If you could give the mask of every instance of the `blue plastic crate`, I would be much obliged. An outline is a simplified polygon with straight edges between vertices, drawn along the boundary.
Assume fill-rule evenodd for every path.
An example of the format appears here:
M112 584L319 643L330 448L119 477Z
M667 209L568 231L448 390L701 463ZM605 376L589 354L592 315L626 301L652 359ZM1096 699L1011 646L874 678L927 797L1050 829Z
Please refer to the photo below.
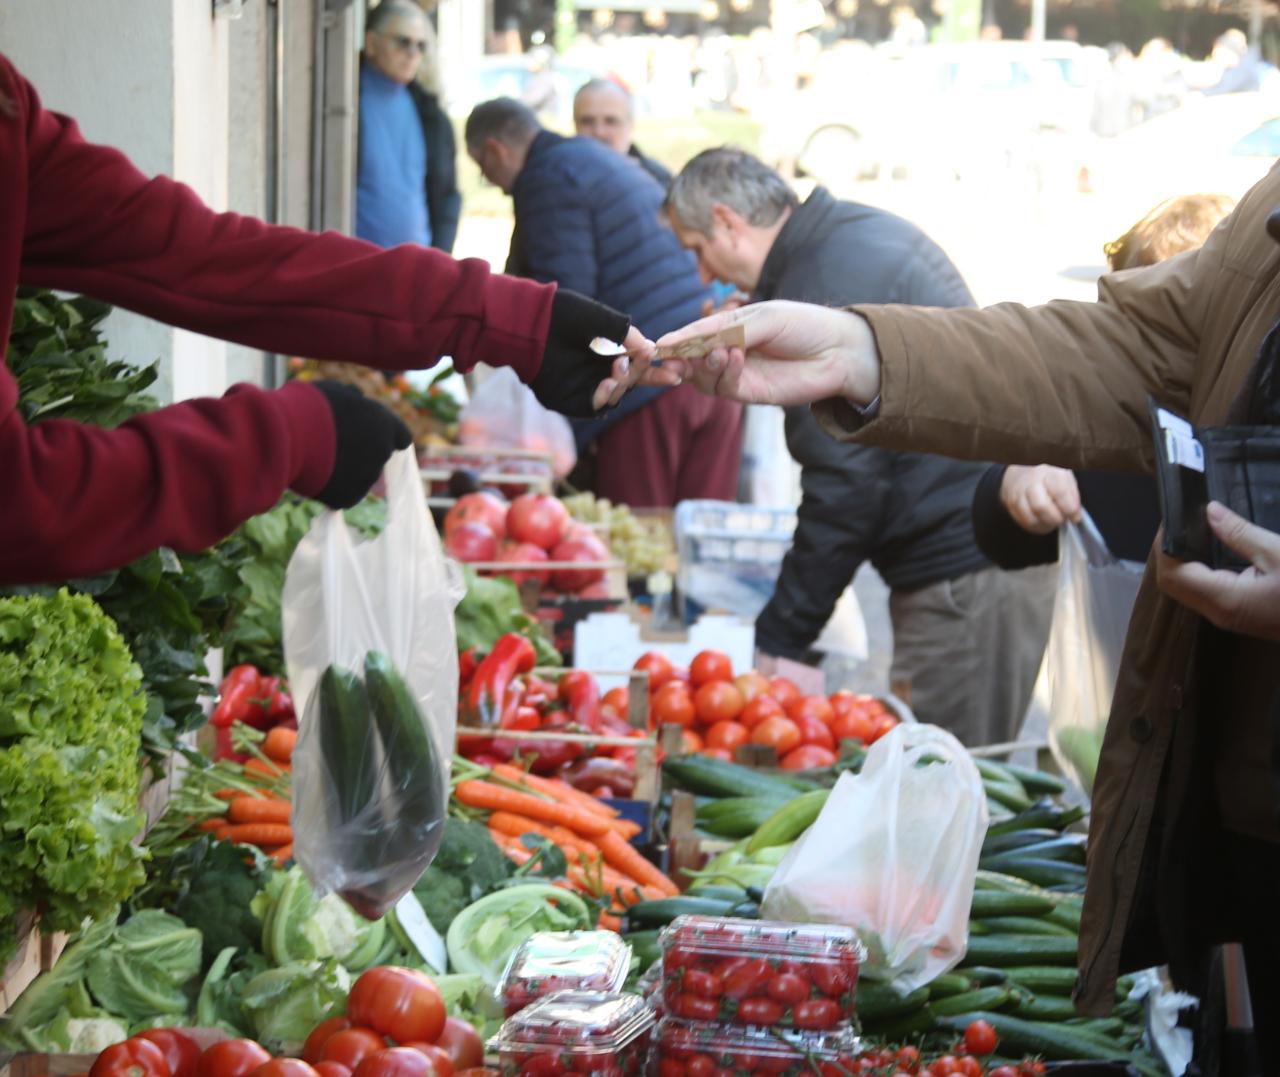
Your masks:
M679 560L678 588L681 613L687 621L705 610L721 610L753 620L771 597L783 559L792 542L796 521L795 509L768 508L714 500L682 501L675 510L674 528Z

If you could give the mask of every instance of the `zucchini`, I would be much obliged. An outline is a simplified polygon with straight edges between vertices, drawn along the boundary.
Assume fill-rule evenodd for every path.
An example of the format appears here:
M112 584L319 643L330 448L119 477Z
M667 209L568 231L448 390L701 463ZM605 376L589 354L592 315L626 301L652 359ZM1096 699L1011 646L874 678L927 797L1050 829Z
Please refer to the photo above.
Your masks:
M364 661L365 688L371 713L380 735L394 789L400 800L398 821L407 824L406 832L413 846L420 845L429 826L445 818L449 797L448 767L442 765L419 705L398 670L386 655L377 651L368 651Z
M818 789L795 797L778 807L753 834L746 847L747 854L751 855L763 849L784 845L793 842L813 824L829 797L830 791L826 789Z
M1019 966L1050 964L1074 965L1077 959L1078 940L1074 937L990 935L971 938L962 965L1014 967Z
M1078 974L1074 967L1066 966L1023 966L1011 970L1010 977L1017 985L1037 994L1046 994L1062 996L1069 996L1074 989Z
M1034 916L1051 912L1056 908L1055 903L1036 894L1013 893L1000 891L975 890L971 900L970 919L1007 916Z
M975 985L975 981L962 973L950 972L939 975L927 985L931 1000L948 997L971 991Z
M1014 854L1002 854L999 865L994 865L1001 871L1044 887L1060 886L1078 892L1084 889L1086 878L1086 869L1082 866L1044 858L1032 857L1012 858ZM1005 860L1003 856L1008 856L1012 859Z
M871 981L860 980L857 987L856 1006L859 1019L865 1022L876 1023L913 1013L921 1009L930 997L928 987L920 987L907 994L902 994L888 984Z
M1006 933L1012 935L1076 938L1077 932L1052 922L1046 918L1023 916L1000 916L974 921L975 924L981 924L986 930L983 934L995 934Z
M1078 1026L1037 1021L1006 1014L984 1011L974 1011L962 1015L938 1017L939 1024L960 1035L973 1020L985 1020L996 1029L1003 1053L1037 1055L1053 1061L1085 1060L1098 1061L1124 1060L1129 1054L1121 1044L1109 1042Z
M935 1015L946 1016L967 1013L974 1010L997 1009L1004 1005L1009 999L1010 991L1008 985L996 985L987 987L981 987L965 993L941 999L931 999L930 1005Z
M771 775L732 763L699 755L669 756L663 763L664 772L676 787L695 793L717 797L774 795L778 799L790 798L798 792L806 792L816 788L814 784L806 780Z
M642 901L630 907L627 912L628 925L639 927L663 927L682 914L726 917L739 903L735 900L683 896Z
M332 664L323 671L316 689L317 710L316 717L321 752L336 803L335 826L341 826L356 818L370 803L377 788L378 776L375 738L369 725L369 706L363 685L355 673Z
M1032 829L1012 831L1007 833L994 835L988 834L984 839L982 846L982 855L987 856L1010 851L1041 842L1058 838L1061 834L1056 830L1045 828L1032 828Z

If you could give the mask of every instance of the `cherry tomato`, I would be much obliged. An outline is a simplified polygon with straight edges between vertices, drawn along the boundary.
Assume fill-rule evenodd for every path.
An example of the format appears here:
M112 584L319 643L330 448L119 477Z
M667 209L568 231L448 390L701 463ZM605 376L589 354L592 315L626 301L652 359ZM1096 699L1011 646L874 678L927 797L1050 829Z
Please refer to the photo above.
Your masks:
M436 1042L441 1047L445 1049L456 1071L461 1071L473 1068L482 1067L484 1054L483 1045L479 1035L470 1023L458 1017L447 1017L443 1030Z
M934 1077L946 1077L957 1072L958 1059L953 1055L943 1055L932 1063L929 1068L929 1073Z
M351 1028L351 1023L345 1016L339 1015L325 1020L316 1026L308 1036L304 1044L301 1057L305 1061L313 1065L323 1058L323 1046L336 1033Z
M659 1077L685 1077L686 1070L684 1064L676 1059L664 1056L660 1059L657 1072Z
M150 1040L135 1037L108 1047L99 1054L89 1071L90 1077L170 1077L170 1070L164 1049Z
M418 1051L426 1056L432 1062L436 1077L453 1077L455 1069L454 1063L445 1048L436 1044L419 1041L411 1041L400 1045Z
M745 706L745 702L740 692L732 683L720 681L710 681L697 688L694 697L695 710L698 721L706 725L733 721L741 714Z
M1030 1060L1024 1060L1018 1067L1024 1077L1042 1077L1047 1072L1046 1067L1044 1062L1038 1059L1032 1059Z
M351 1077L351 1070L346 1066L334 1061L319 1061L313 1064L313 1068L320 1077Z
M823 997L810 999L798 1004L793 1011L793 1022L796 1028L810 1030L831 1028L838 1024L842 1016L841 1007L835 1000Z
M912 1045L907 1045L898 1049L894 1057L894 1062L901 1068L913 1073L920 1063L920 1052L918 1048Z
M736 721L716 721L706 733L705 742L708 747L715 748L721 748L731 752L750 738L750 732L746 726Z
M256 1042L246 1039L231 1039L214 1044L204 1051L200 1058L197 1070L198 1077L244 1077L271 1059L270 1053ZM98 1076L91 1071L91 1077Z
M430 1077L437 1074L434 1061L418 1050L405 1047L393 1047L380 1050L367 1055L353 1071L352 1077Z
M764 992L773 971L766 960L762 958L735 958L730 961L722 971L723 993L726 997L741 1000Z
M738 719L740 723L749 729L753 729L766 719L770 717L785 717L785 712L781 704L770 695L761 695L752 699L747 703Z
M958 1058L956 1072L964 1077L983 1077L983 1068L980 1062L971 1054L967 1054Z
M287 1057L272 1059L252 1071L251 1077L317 1077L317 1071L308 1063L300 1059Z
M801 694L795 683L784 677L776 676L769 679L769 694L785 708L791 702L800 698Z
M965 1028L964 1041L966 1051L974 1055L986 1055L994 1053L998 1044L998 1036L994 1027L988 1022L984 1020L977 1020L972 1022Z
M500 1077L500 1072L496 1069L480 1066L462 1070L455 1073L455 1077Z
M771 998L750 997L743 1000L738 1007L738 1015L741 1020L753 1025L766 1026L778 1023L786 1013L783 1005Z
M790 719L783 717L769 717L752 729L751 743L769 746L781 757L800 745L801 737L799 728Z
M732 662L726 653L710 649L698 653L690 664L689 671L691 683L695 688L714 681L728 682L733 680Z
M784 973L780 972L769 980L767 989L770 998L787 1006L791 1006L803 1001L809 997L810 991L810 983L800 976L790 973Z
M814 983L823 994L834 998L838 998L854 989L856 978L854 971L847 965L836 962L816 962L808 968Z
M683 975L681 984L683 992L705 998L716 999L720 994L720 982L716 975L708 971L696 969L689 969Z
M637 659L633 669L649 673L649 692L652 694L674 678L674 668L672 662L664 655L658 652L648 652Z
M353 1024L369 1027L399 1043L414 1041L436 1042L444 1027L446 1014L444 1002L434 982L425 973L394 966L381 966L362 973L353 986L348 999L347 1014Z
M685 1066L687 1077L714 1077L716 1069L715 1060L708 1054L699 1053L692 1056L687 1062Z
M651 721L657 726L668 724L676 724L687 727L692 725L697 717L693 698L685 684L677 682L673 682L664 685L653 697L651 703Z
M528 1057L521 1066L521 1073L529 1077L551 1077L566 1072L566 1068L556 1055L541 1053Z
M321 1053L321 1061L335 1061L354 1071L366 1056L387 1048L384 1037L371 1029L363 1027L354 1027L346 1030L339 1031L330 1036L324 1044Z
M678 1016L693 1020L708 1021L713 1020L719 1015L719 1003L714 999L706 998L687 994L678 996L674 1001L673 1009Z
M1021 1077L1019 1069L1009 1065L1002 1065L993 1069L988 1072L988 1077Z
M164 1052L172 1077L194 1077L197 1069L201 1053L200 1048L190 1036L179 1030L171 1028L155 1028L142 1031L137 1035L156 1044Z

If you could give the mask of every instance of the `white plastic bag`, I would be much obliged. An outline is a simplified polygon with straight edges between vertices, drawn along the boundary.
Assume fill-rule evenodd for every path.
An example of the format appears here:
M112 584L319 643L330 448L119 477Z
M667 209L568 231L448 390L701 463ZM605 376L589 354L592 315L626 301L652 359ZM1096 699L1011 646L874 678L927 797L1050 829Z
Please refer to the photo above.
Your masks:
M459 443L466 447L492 449L515 449L551 455L556 478L564 478L574 467L577 457L572 428L565 417L543 407L528 387L524 385L510 368L501 368L484 378L459 416Z
M378 919L412 887L435 855L443 834L457 706L458 672L453 611L464 590L460 572L444 554L428 510L413 448L395 454L384 469L388 522L380 536L364 542L337 511L319 516L289 561L282 601L285 657L300 720L293 775L294 854L318 893L337 891L360 915Z
M767 919L845 924L855 929L868 949L868 974L889 981L900 991L910 991L955 966L966 952L969 914L981 846L989 822L982 778L967 751L954 736L933 725L900 724L870 747L861 774L842 774L817 820L783 859L765 893L760 915Z
M1045 699L1048 712L1048 736L1051 752L1064 772L1087 793L1092 790L1125 637L1145 566L1113 557L1087 513L1081 525L1071 523L1060 530L1060 570L1057 596L1036 697Z

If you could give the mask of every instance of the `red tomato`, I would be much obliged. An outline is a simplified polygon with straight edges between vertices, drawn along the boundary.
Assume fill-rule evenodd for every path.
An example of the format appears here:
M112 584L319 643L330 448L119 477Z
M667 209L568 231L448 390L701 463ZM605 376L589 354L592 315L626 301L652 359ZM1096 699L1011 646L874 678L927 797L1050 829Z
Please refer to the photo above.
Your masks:
M963 1075L963 1077L983 1077L983 1068L980 1062L971 1053L958 1058L956 1073Z
M835 750L836 741L829 726L820 719L812 715L802 714L792 719L800 730L803 744L820 746L829 750Z
M201 1053L200 1048L190 1036L179 1030L171 1028L154 1028L141 1031L137 1037L151 1041L164 1051L171 1077L194 1077Z
M686 753L691 754L703 751L704 743L702 738L699 734L687 728L682 731L682 750Z
M449 509L444 519L444 534L446 538L458 527L467 523L478 523L487 527L498 539L505 536L508 511L506 504L501 498L487 492L475 492L459 498Z
M793 1022L796 1028L810 1030L831 1028L839 1023L843 1015L840 1005L834 1000L826 997L809 999L797 1005L793 1012Z
M861 707L838 713L831 725L831 731L837 740L852 739L867 745L874 736L877 723Z
M108 1047L99 1054L89 1071L90 1077L170 1077L170 1071L165 1052L160 1046L150 1040L135 1037Z
M753 699L767 694L769 690L769 683L767 679L757 672L751 671L739 675L734 678L734 684L742 694L745 700L749 702Z
M727 749L714 747L709 748L703 748L699 754L705 757L720 760L726 762L734 762L734 754Z
M793 701L800 698L801 694L797 686L786 677L776 676L769 679L770 688L769 693L774 699L785 707Z
M720 981L714 973L705 970L695 969L687 969L681 979L681 987L686 994L690 994L705 998L717 999L720 994Z
M716 1019L719 1013L719 1002L715 999L686 994L678 996L674 1001L673 1010L678 1016L694 1020L709 1021Z
M1020 1070L1011 1065L1002 1065L993 1069L988 1072L988 1077L1020 1077Z
M629 689L623 685L611 689L604 694L601 701L602 705L611 707L619 716L625 718L629 709Z
M526 494L515 498L506 514L506 531L516 541L527 542L549 551L560 542L570 522L569 514L563 503L557 498L544 494Z
M781 972L770 979L767 990L770 997L776 1001L788 1006L792 1006L808 998L810 993L810 983L797 974Z
M731 722L742 713L745 703L740 692L731 682L712 681L703 684L697 688L694 697L695 710L698 721L705 725L710 725L720 722Z
M897 718L887 713L883 713L878 718L874 718L875 726L870 739L869 743L873 743L886 734L899 724Z
M251 1077L317 1077L317 1071L308 1063L300 1059L288 1057L272 1059L252 1071Z
M978 1020L970 1023L966 1028L964 1035L965 1050L974 1055L986 1055L994 1053L998 1044L998 1037L995 1028L988 1022L984 1020Z
M818 745L802 745L785 754L778 765L784 770L805 770L816 769L834 764L837 760L836 754L830 750Z
M696 718L696 712L693 699L685 685L677 682L665 684L652 698L651 711L651 721L656 726L672 723L687 727L693 724Z
M339 1015L326 1020L317 1025L308 1036L303 1046L302 1055L303 1060L313 1065L323 1058L323 1048L326 1042L336 1033L351 1028L351 1023L345 1016Z
M500 1077L499 1070L481 1066L470 1068L456 1072L454 1077Z
M830 997L837 998L855 989L856 974L850 966L837 962L816 962L809 966L809 971L814 983L822 993Z
M632 668L649 673L649 690L651 695L674 678L674 667L670 660L664 655L658 652L647 652L638 659Z
M751 730L751 743L773 747L779 757L783 757L794 748L800 746L801 736L799 728L790 719L783 717L769 717Z
M1032 1059L1021 1062L1018 1068L1023 1077L1042 1077L1047 1072L1046 1067L1044 1062L1038 1059Z
M321 1053L321 1061L335 1061L354 1071L364 1058L386 1048L385 1038L373 1030L365 1027L355 1027L332 1034L324 1044ZM207 1077L202 1073L199 1077Z
M687 1062L685 1066L687 1077L714 1077L717 1067L714 1059L709 1054L699 1053L692 1056Z
M746 726L734 721L720 721L713 724L706 734L705 741L708 747L727 749L730 753L738 746L748 741L750 733Z
M352 1077L434 1077L440 1077L435 1068L435 1061L419 1051L408 1047L393 1047L380 1050L370 1054L363 1059L353 1072Z
M916 1046L908 1045L899 1048L894 1057L895 1063L902 1069L912 1072L918 1067L920 1059L920 1051Z
M929 1067L929 1073L934 1077L946 1077L957 1072L958 1059L952 1055L943 1055L932 1063Z
M689 669L691 682L695 688L714 681L732 681L733 675L731 659L725 653L711 649L700 652L693 660Z
M829 725L835 718L835 710L824 696L804 696L786 706L787 716L797 721L802 717L810 717L818 719L825 725Z
M271 1059L271 1055L260 1045L248 1039L231 1039L214 1044L204 1051L199 1061L197 1071L198 1077L244 1077ZM91 1077L99 1076L91 1070Z
M443 1030L446 1017L445 1006L435 983L425 973L394 966L382 966L363 972L353 986L348 999L347 1016L356 1025L363 1025L400 1043L411 1041L435 1042Z
M346 1066L334 1061L320 1061L313 1064L313 1068L320 1077L351 1077L351 1070Z
M785 717L785 712L781 704L768 695L762 695L754 698L748 702L738 720L749 729L752 729L769 717Z
M434 1044L421 1041L411 1041L400 1045L418 1051L426 1056L432 1063L437 1077L453 1077L455 1066L449 1054L444 1047Z
M441 1047L445 1049L456 1071L460 1071L482 1066L484 1053L483 1045L479 1035L470 1023L458 1017L447 1017L443 1030L436 1042Z
M732 958L721 970L723 982L723 994L730 998L741 1000L764 992L772 973L769 963L764 958Z
M665 1056L659 1060L657 1071L658 1077L685 1077L685 1067L683 1063L674 1058Z

